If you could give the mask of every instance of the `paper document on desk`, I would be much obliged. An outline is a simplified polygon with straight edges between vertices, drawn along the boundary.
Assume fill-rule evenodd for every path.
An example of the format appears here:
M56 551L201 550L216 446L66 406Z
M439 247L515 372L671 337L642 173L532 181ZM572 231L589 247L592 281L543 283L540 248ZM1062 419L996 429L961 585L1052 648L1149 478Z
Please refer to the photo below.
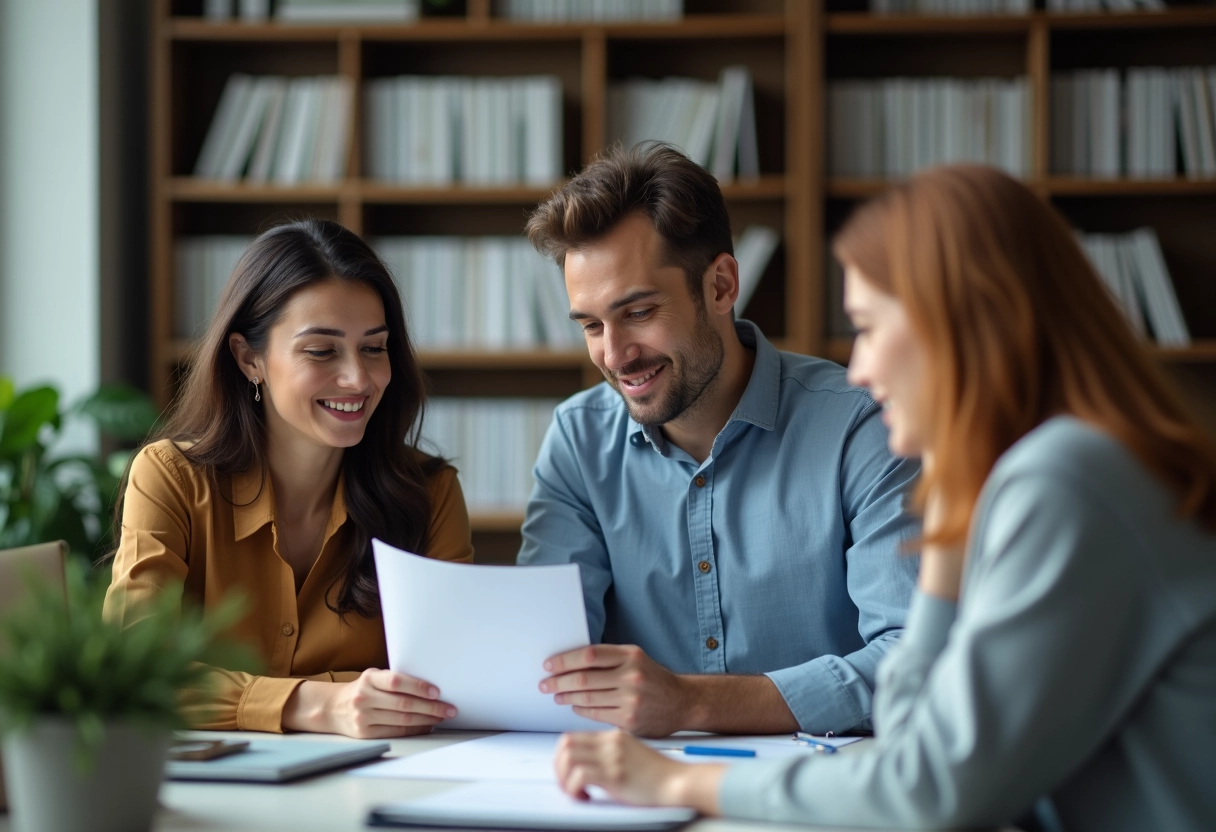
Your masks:
M554 785L487 783L467 784L438 794L373 808L369 818L372 825L398 825L473 828L546 830L629 830L636 832L671 829L691 821L697 814L688 808L654 808L626 806L604 799L579 801L569 797Z
M575 564L527 567L456 564L420 557L374 539L373 545L390 668L432 683L441 690L440 699L457 707L459 715L440 724L450 729L552 732L575 730L602 730L607 726L575 715L571 707L556 705L552 695L542 694L537 686L547 675L542 666L547 657L590 644L579 570Z
M497 781L556 783L554 759L558 736L550 733L511 732L462 742L408 756L389 759L353 770L351 776L381 778ZM754 750L759 759L778 759L813 755L815 750L793 742L789 735L761 736L722 736L682 733L664 739L644 740L648 745L664 751L683 763L703 764L739 762L736 758L716 756L691 756L677 751L687 745ZM837 743L844 745L858 738L839 738Z

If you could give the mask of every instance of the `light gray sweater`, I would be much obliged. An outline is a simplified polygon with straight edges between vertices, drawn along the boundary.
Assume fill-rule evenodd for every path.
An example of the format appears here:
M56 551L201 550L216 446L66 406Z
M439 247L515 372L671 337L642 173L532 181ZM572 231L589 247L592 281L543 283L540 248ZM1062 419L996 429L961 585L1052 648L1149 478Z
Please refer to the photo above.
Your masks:
M973 521L959 605L917 594L902 638L879 669L874 715L877 742L865 753L739 764L729 769L720 789L720 808L729 817L872 827L947 827L1001 824L1033 810L1046 827L1070 830L1216 830L1216 536L1176 517L1177 500L1122 444L1074 418L1058 416L1031 432L1000 458L985 485Z

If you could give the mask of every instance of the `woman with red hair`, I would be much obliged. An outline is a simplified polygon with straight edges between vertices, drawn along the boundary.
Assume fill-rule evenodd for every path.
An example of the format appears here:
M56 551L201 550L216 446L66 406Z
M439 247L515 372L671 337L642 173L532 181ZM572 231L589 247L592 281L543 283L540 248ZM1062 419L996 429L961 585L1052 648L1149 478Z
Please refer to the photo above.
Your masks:
M1213 829L1216 821L1216 446L1185 408L1109 297L1063 219L1022 184L992 169L960 165L927 171L860 208L835 239L834 252L846 268L845 306L858 330L849 376L882 404L894 453L923 458L923 475L912 508L925 516L919 583L903 638L880 669L874 709L875 742L863 751L719 766L678 764L618 732L564 736L555 759L559 781L574 796L597 784L627 802L692 806L709 815L837 825L944 827L990 825L1020 820L1043 829Z

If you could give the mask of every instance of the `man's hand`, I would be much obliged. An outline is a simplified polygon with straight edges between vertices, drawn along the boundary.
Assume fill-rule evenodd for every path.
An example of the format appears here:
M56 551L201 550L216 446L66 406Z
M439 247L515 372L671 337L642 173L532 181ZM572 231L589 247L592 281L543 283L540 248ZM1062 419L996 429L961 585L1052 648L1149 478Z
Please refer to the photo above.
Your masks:
M543 666L553 674L540 683L541 692L555 694L557 704L572 705L575 714L613 725L640 736L662 737L688 727L693 701L691 686L681 677L667 670L651 659L638 646L602 644L581 648L551 657Z
M559 786L570 795L580 799L587 799L587 788L595 785L606 790L613 798L626 803L657 806L690 806L707 815L718 814L717 796L725 765L688 765L671 760L621 731L565 734L559 742L555 756L555 767Z
M423 680L389 670L368 669L354 682L341 683L306 681L297 687L283 710L282 727L291 730L340 734L357 738L388 738L427 733L442 720L456 715L456 707L438 700L439 689Z

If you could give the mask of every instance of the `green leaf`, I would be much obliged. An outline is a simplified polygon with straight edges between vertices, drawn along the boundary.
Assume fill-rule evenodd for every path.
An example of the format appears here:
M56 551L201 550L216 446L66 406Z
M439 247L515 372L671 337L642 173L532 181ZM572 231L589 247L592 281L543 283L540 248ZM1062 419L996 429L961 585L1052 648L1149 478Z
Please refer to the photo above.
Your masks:
M15 387L13 381L8 377L4 376L0 376L0 413L2 413L10 408L15 398Z
M15 398L7 410L2 432L0 432L0 455L11 455L25 450L36 444L42 426L47 424L58 426L58 392L52 387L40 387L25 391Z
M73 413L89 418L96 423L100 430L120 440L141 441L154 427L160 415L156 406L146 394L124 385L104 385L95 392L77 403L72 409Z

